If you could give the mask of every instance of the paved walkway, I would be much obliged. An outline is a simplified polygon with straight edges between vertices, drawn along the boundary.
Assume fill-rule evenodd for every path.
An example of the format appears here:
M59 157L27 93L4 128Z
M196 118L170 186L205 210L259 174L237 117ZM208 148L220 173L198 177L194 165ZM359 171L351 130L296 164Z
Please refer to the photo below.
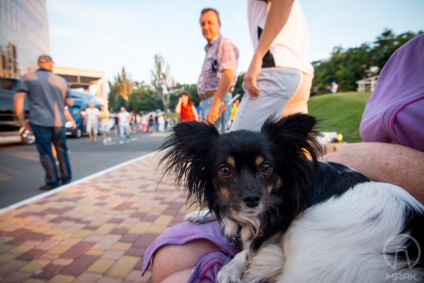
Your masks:
M53 192L47 192L37 199L7 210L0 214L0 282L23 282L27 283L50 282L64 283L69 282L150 282L150 272L142 278L140 270L145 249L155 237L166 229L182 221L185 213L185 199L182 192L176 190L172 180L164 179L159 183L161 170L155 172L158 156L153 154L129 162L124 165L57 189Z

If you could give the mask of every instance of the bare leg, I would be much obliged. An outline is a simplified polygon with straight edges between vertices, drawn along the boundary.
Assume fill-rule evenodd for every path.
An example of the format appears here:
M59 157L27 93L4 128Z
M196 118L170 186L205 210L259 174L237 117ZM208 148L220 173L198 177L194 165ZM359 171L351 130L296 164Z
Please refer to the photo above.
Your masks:
M424 183L424 152L423 152L400 145L383 143L370 143L358 143L348 144L335 151L324 156L322 160L337 162L343 164L352 168L363 174L374 181L387 182L397 185L405 189L412 195L422 203L424 203L424 190L422 186Z
M217 246L206 240L195 240L182 245L167 245L159 249L154 256L152 266L152 275L153 283L166 282L187 282L193 268L201 255L220 250Z

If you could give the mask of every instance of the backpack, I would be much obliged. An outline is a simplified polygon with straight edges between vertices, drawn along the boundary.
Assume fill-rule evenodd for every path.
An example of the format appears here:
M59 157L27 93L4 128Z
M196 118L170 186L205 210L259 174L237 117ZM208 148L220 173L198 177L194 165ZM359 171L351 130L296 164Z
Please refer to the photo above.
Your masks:
M381 71L375 90L371 96L364 111L360 127L360 134L364 142L381 142L399 144L424 152L424 33L410 40L393 53Z

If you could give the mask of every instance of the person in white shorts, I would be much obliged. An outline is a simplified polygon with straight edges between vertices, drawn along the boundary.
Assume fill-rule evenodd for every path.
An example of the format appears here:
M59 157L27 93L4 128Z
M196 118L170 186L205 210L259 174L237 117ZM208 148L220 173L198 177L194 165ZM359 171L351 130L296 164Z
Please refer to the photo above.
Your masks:
M311 64L307 60L308 34L306 21L299 1L271 1L266 1L248 0L248 20L251 38L255 50L254 55L244 79L245 94L242 99L236 116L230 130L246 129L259 131L264 122L270 115L283 116L297 112L308 113L307 104L309 99L314 70Z
M99 126L98 122L99 116L98 118L99 111L100 110L95 107L94 103L90 103L89 108L85 109L86 114L84 118L84 125L86 125L86 130L88 134L89 138L89 142L96 142L98 132L98 128Z

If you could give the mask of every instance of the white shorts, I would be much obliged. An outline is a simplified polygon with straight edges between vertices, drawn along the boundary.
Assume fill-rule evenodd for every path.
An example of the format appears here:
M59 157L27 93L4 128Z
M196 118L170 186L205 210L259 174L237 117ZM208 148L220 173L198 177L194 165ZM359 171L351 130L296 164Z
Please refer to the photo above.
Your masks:
M231 127L231 131L242 129L246 129L255 131L259 131L266 119L270 116L283 116L299 112L304 113L308 112L307 104L309 99L313 76L304 73L296 69L284 68L263 68L257 80L257 85L261 91L260 97L252 97L247 93L245 93L240 103L238 111Z
M87 121L86 128L87 133L91 133L91 132L96 135L98 132L98 123Z

